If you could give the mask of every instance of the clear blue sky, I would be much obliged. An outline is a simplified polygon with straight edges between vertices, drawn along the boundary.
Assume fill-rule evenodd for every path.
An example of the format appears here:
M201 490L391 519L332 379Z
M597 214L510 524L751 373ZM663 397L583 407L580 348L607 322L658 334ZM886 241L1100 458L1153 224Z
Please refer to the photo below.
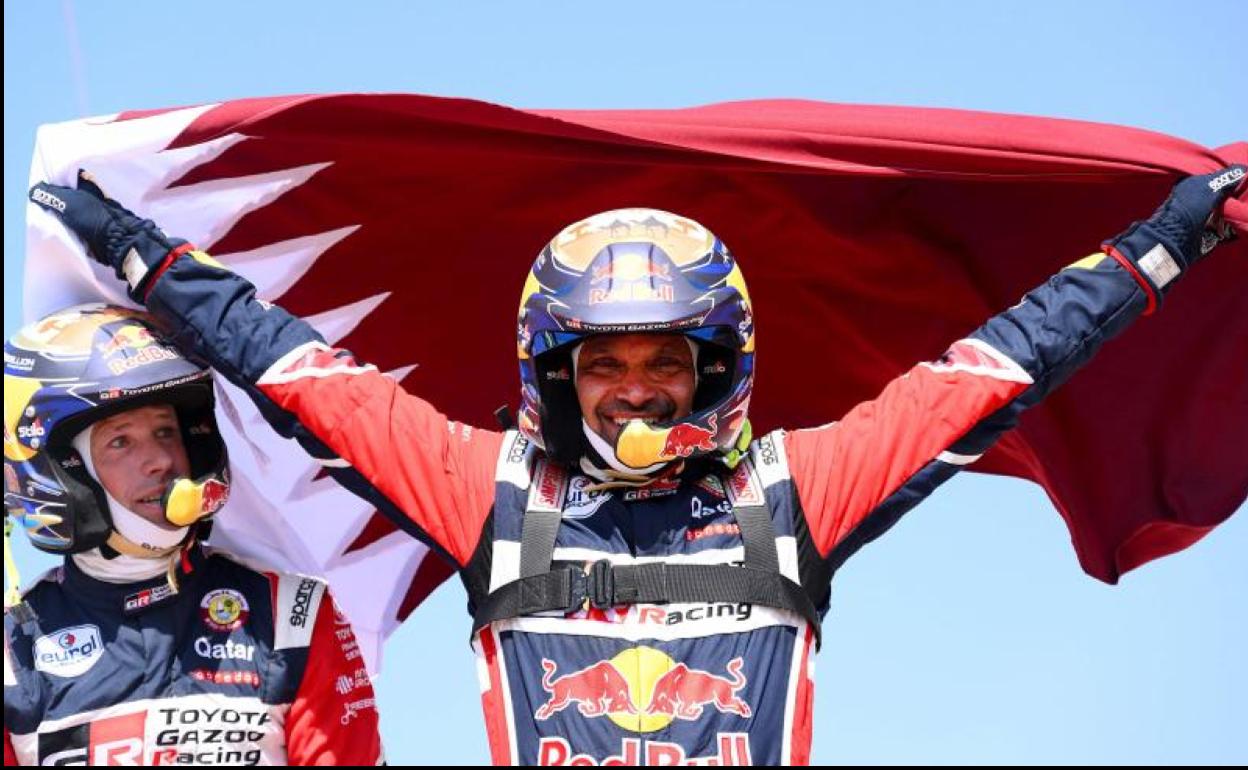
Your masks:
M36 125L80 116L281 93L400 91L471 97L523 107L571 108L676 107L740 98L798 97L845 102L951 107L1086 119L1154 129L1212 146L1248 138L1243 30L1248 28L1248 2L1166 2L772 2L501 3L73 3L5 3L4 335L20 326L25 190ZM839 573L818 666L814 759L823 763L1245 763L1248 759L1248 519L1244 510L1196 546L1130 574L1115 588L1082 575L1060 518L1037 487L1018 481L964 473ZM390 641L379 695L387 753L393 763L481 763L488 760L461 586L442 588ZM47 561L22 542L17 549L27 576Z

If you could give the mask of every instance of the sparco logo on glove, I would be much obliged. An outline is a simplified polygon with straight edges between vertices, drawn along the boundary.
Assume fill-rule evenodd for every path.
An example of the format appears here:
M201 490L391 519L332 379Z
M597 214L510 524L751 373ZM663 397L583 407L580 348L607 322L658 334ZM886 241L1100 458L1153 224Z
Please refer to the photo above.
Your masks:
M31 197L32 201L54 208L59 212L64 212L66 208L65 202L59 198L44 190L36 188L31 193Z
M1216 192L1243 179L1245 175L1245 168L1241 167L1237 167L1229 170L1215 178L1209 182L1209 187L1212 192Z

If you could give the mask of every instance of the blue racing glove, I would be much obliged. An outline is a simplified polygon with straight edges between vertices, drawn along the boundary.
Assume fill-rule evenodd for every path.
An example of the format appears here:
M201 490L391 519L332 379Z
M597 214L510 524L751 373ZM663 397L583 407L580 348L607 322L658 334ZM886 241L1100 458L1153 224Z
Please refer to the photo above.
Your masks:
M1173 280L1210 252L1219 244L1234 237L1233 229L1220 217L1221 204L1243 184L1248 168L1242 165L1234 165L1209 174L1188 177L1176 184L1168 198L1148 220L1136 222L1122 234L1102 244L1104 251L1130 264L1139 277L1151 287L1153 296L1159 299Z
M174 259L193 248L187 241L166 236L153 221L139 217L106 195L87 172L79 170L77 189L40 182L30 189L30 200L58 217L86 246L91 257L101 264L112 267L117 277L129 283L129 297L140 303L144 302L149 287L159 275Z

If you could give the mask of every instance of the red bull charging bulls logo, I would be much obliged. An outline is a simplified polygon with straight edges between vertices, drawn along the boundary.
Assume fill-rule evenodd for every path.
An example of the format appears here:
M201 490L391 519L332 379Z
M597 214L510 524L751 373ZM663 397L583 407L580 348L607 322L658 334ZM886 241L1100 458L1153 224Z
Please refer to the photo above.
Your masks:
M706 428L691 423L681 423L671 427L665 439L661 456L665 458L689 457L696 451L712 451L716 449L715 438L717 431L717 415L711 414Z
M545 720L575 703L581 714L587 717L595 717L607 714L638 714L630 694L628 682L611 661L601 661L578 671L553 679L557 665L548 659L543 659L542 665L545 672L542 681L542 686L550 695L549 700L536 711L535 716L537 720Z
M152 344L157 341L148 329L133 325L127 325L118 329L108 341L97 346L97 348L102 355L107 356L123 350L139 350Z
M654 648L639 646L623 650L609 660L602 660L560 676L555 662L543 658L544 675L540 684L549 697L535 711L536 720L545 721L562 712L590 718L605 717L629 732L647 734L662 730L676 720L694 721L715 713L750 719L754 711L742 696L748 682L742 657L732 658L721 672L694 668ZM546 766L637 765L747 765L753 762L748 732L715 732L701 750L711 752L704 756L691 756L688 748L676 742L648 739L645 735L623 739L618 750L607 756L588 755L560 734L541 737L537 764Z
M743 660L737 656L725 666L729 676L723 677L708 672L690 668L682 662L655 682L649 705L646 710L646 714L667 714L680 719L695 720L701 717L705 706L711 705L721 712L734 714L746 718L752 716L750 706L735 694L748 683L742 672Z
M592 267L591 287L588 299L590 304L614 302L645 301L673 302L676 294L672 285L671 266L670 262L658 262L640 254L621 254L606 263Z
M665 281L671 281L671 263L657 262L634 255L623 255L618 258L592 268L592 276L591 283L596 285L606 281L635 281L645 279L657 279Z
M723 674L692 668L683 662L678 663L661 651L643 646L625 650L614 657L559 676L556 663L548 659L541 660L544 673L541 683L549 698L535 711L535 719L543 721L575 705L580 715L591 718L605 716L622 727L637 732L650 732L663 728L675 719L692 721L701 718L707 707L744 718L752 717L752 708L739 694L747 685L743 659L738 656L727 663Z
M229 485L217 479L212 478L203 483L201 495L201 511L205 516L215 513L227 502L229 494Z

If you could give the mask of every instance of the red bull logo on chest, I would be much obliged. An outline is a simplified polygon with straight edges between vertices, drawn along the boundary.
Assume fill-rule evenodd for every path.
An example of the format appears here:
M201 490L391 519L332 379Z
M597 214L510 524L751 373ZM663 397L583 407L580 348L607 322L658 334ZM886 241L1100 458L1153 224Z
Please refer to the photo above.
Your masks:
M622 728L639 733L653 732L668 726L674 720L699 720L708 709L749 719L754 711L741 694L748 684L742 657L733 658L720 671L699 669L674 660L664 652L647 646L637 646L622 651L613 657L560 675L557 664L549 659L541 660L544 673L541 683L549 698L534 712L535 719L544 721L573 706L581 716L589 718L606 717Z
M567 740L556 737L543 738L539 745L538 766L749 766L753 764L748 734L720 732L716 736L716 752L708 756L689 757L683 747L676 743L661 741L646 741L636 738L622 739L620 753L599 761L589 755L575 753Z
M628 682L612 661L601 661L577 671L554 677L557 670L556 664L548 659L543 659L542 664L544 671L542 686L551 696L535 713L535 719L545 720L574 704L583 716L590 717L619 714L637 715L637 710L633 704Z

